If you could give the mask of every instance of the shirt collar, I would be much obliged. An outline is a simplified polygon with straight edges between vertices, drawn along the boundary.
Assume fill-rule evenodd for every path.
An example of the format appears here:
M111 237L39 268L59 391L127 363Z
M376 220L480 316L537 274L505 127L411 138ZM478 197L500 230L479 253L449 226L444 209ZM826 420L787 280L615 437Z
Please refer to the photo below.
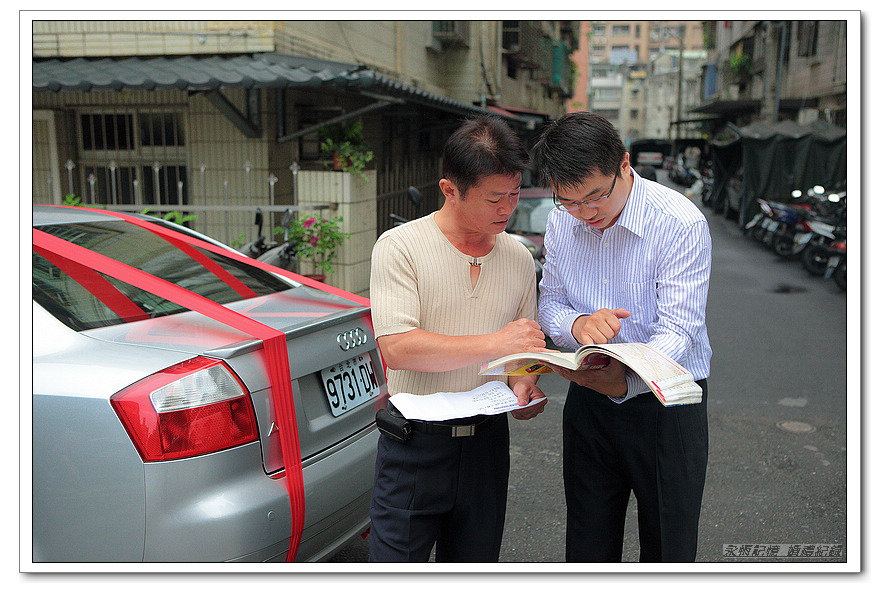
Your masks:
M633 184L627 201L615 225L626 229L638 236L641 237L645 231L646 222L645 217L645 207L647 186L645 182L631 166L630 169L633 179Z
M641 237L645 231L646 222L644 205L647 199L646 195L647 187L645 182L631 166L630 170L633 180L633 185L626 203L617 221L609 230L618 226L628 230L637 236ZM574 221L572 232L583 232L601 234L603 231L597 231L581 220L572 217Z

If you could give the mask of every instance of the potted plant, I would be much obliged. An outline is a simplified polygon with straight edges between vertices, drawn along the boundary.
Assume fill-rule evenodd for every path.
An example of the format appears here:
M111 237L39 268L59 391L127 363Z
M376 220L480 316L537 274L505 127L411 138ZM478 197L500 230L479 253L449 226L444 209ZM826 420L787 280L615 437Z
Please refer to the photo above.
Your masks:
M729 66L735 80L742 82L746 82L752 74L752 64L751 55L744 53L739 53L731 56L729 60Z
M367 164L372 160L374 155L363 136L363 123L359 120L355 120L347 124L337 124L321 128L319 132L321 154L326 158L332 158L335 169L358 174L366 178L363 172Z
M301 217L294 217L291 221L289 227L289 241L290 245L296 246L296 256L300 263L307 262L312 264L316 270L322 270L323 274L308 275L323 281L328 275L333 273L333 263L338 257L337 251L348 235L342 232L340 226L343 217L336 217L331 219L317 218L312 215ZM282 227L276 227L275 234L282 234L286 230Z

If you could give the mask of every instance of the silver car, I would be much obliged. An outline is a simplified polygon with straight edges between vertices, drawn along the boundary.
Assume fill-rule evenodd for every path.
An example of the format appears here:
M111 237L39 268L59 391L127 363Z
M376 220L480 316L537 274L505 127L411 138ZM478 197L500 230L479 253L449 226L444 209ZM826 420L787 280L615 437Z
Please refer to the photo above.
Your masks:
M33 461L32 506L34 562L167 562L284 561L293 541L297 562L326 559L369 528L368 512L378 435L373 416L388 395L382 365L372 330L369 307L339 293L330 293L200 247L196 256L183 244L109 214L73 208L33 207ZM73 249L46 248L49 240L61 239L137 268L282 332L286 339L293 407L301 462L301 503L289 496L279 429L284 425L273 406L272 356L259 340L207 315L188 310L145 289L93 271ZM164 221L137 216L207 241L211 240Z

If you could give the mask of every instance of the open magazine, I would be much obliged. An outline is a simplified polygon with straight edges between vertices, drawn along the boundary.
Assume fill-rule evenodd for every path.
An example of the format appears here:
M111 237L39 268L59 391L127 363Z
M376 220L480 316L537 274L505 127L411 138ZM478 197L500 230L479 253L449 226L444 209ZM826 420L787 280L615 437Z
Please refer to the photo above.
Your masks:
M645 344L637 343L608 343L610 344L582 346L573 352L531 352L508 355L483 364L480 371L480 375L529 375L549 373L553 371L544 364L549 363L573 370L582 368L582 363L590 354L597 353L606 355L617 359L641 377L661 403L665 406L699 403L702 399L702 390L696 383L692 374L666 355ZM583 368L597 368L587 363ZM592 356L588 362L592 362Z

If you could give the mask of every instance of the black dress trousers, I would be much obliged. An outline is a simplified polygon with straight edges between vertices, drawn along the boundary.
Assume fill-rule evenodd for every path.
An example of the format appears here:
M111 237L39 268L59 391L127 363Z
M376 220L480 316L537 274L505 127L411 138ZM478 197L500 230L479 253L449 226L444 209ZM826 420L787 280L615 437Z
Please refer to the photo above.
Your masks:
M372 522L369 546L370 562L427 562L436 542L436 562L498 562L504 525L510 464L508 423L506 413L491 417L475 436L457 437L414 432L410 441L400 443L381 434L378 446L376 469L370 513Z
M694 562L696 555L698 525L708 457L707 380L697 381L703 390L702 403L665 407L649 392L619 404L596 392L571 383L563 412L563 469L567 510L566 559L570 562L621 562L625 516L630 493L634 493L637 500L640 549L640 562Z

